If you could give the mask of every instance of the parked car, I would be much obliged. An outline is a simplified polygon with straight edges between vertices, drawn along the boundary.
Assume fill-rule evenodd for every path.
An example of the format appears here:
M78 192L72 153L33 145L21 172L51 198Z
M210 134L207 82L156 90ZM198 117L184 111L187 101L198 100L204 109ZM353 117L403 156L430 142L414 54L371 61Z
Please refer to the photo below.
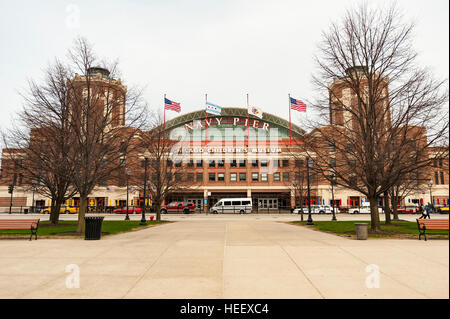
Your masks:
M137 214L135 213L141 214L142 212L142 208L136 207L128 207L128 214ZM118 208L113 211L113 213L121 213L125 214L127 211L126 207L124 208Z
M349 213L358 214L369 214L371 213L370 204L369 202L365 202L359 207L357 207L349 208ZM383 208L379 206L378 209L379 213L383 213Z
M251 213L252 209L252 198L225 198L227 199L222 199L217 202L212 208L211 206L210 212L214 214L221 213Z
M397 211L399 213L408 213L412 214L420 212L419 211L419 207L416 205L411 205L407 206L398 206Z
M326 205L311 205L311 213L326 214L331 214L332 212L332 210L330 206ZM304 214L308 214L308 206L306 205L307 206L303 206L303 212ZM297 214L300 213L300 207L296 207L292 212ZM336 213L338 211L336 207L335 210Z
M195 211L195 207L193 202L188 202L174 201L176 202L172 202L167 205L165 205L161 206L160 213L165 214L171 212L177 212L182 213L180 212L187 214Z
M437 212L441 214L449 214L449 206L442 206L444 207L439 207L437 208Z
M79 207L77 206L70 206L62 205L60 208L60 214L66 213L67 214L74 214L78 213L79 209ZM47 207L45 208L40 210L40 213L43 214L50 214L51 210L51 207Z

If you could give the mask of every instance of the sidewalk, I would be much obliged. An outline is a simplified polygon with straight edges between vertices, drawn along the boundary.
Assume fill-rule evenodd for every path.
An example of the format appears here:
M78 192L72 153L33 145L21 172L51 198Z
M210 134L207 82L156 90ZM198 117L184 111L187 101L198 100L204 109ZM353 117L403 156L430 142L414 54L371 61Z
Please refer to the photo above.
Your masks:
M120 235L106 237L99 241L39 239L31 242L26 240L0 240L0 298L449 298L449 244L447 240L393 240L389 239L360 241L348 239L274 221L252 219L254 220L187 220ZM66 280L70 273L65 273L66 265L75 264L80 268L80 288L66 288ZM366 288L366 278L378 267L380 273L379 288ZM371 272L366 272L367 265L377 265L370 267Z

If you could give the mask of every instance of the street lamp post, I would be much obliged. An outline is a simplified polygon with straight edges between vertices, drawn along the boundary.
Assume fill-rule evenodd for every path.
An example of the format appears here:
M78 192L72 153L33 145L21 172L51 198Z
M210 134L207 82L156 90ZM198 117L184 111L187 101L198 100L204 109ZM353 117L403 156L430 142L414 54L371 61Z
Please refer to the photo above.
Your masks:
M307 225L314 225L312 218L311 211L311 205L310 186L310 173L309 175L310 160L308 157L306 161L307 175L307 183L308 201L308 216Z
M334 173L332 176L331 183L332 200L332 204L333 214L332 221L337 221L337 219L335 213L335 208L334 191L335 177Z
M125 220L130 220L129 215L129 206L128 208L129 202L129 180L130 170L127 168L125 168L126 180L126 215Z
M144 200L142 210L142 216L141 220L140 225L146 225L145 213L146 207L146 189L147 175L148 159L150 154L149 153L147 149L144 154L144 171L145 169L144 176L144 192L143 190Z
M34 213L35 208L34 203L35 193L36 187L36 183L34 180L32 183L33 192L32 195L32 200L31 213Z
M433 180L431 178L428 183L429 188L430 192L430 206L431 204L434 210L434 207L432 193Z

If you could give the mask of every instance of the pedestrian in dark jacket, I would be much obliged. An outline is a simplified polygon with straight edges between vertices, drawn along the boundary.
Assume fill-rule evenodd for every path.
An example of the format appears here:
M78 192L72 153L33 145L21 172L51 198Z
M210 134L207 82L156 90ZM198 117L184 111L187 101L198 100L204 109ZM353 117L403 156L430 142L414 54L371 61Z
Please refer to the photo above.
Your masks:
M426 214L424 218L426 219L428 217L430 219L431 219L430 214L432 211L431 204L430 206L429 202L425 208L425 210Z

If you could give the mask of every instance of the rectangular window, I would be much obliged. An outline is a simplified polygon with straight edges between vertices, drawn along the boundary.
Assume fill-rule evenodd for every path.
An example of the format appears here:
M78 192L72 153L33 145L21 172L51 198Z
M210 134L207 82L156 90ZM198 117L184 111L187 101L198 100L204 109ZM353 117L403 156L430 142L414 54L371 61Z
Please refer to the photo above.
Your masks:
M274 167L280 167L280 160L272 160L273 166Z
M261 160L261 167L267 167L268 165L268 160Z
M230 181L233 182L237 181L237 174L235 173L230 173Z
M215 166L215 160L209 160L209 166L210 168L214 168Z
M289 176L290 178L289 173L289 172L283 172L283 181L289 181Z
M209 173L209 181L215 181L215 173Z
M246 181L246 173L239 173L239 181Z
M259 181L259 174L257 173L252 173L252 181Z
M239 167L246 167L246 160L244 159L240 159L239 162Z
M289 160L288 159L284 159L283 161L282 159L282 163L283 167L288 167L289 165Z
M441 184L445 184L444 177L444 173L442 172L440 172L440 178Z
M171 160L167 160L167 167L172 167L173 162Z
M176 173L174 174L175 178L175 181L179 181L178 182L182 181L182 174L180 173Z
M196 181L199 182L203 182L203 173L196 173Z
M235 167L233 168L237 167L237 161L235 160L231 160L230 163L230 167Z
M187 176L187 181L189 182L193 182L194 180L194 174L192 173L188 173Z
M199 167L203 167L203 160L196 160L196 166Z
M231 201L224 201L224 206L231 206Z
M232 205L240 206L241 205L241 201L232 201Z
M335 152L335 143L331 141L329 143L329 148L330 152Z
M224 173L218 173L217 180L220 181L224 181Z
M194 167L194 163L193 160L191 160L187 163L187 167L191 167L190 168Z
M330 159L330 167L335 167L336 165L336 159L332 157Z
M434 173L435 177L435 184L439 184L438 172L436 172Z
M280 181L280 173L274 173L273 175L274 181Z
M252 160L252 167L257 168L258 166L258 160Z
M266 182L267 180L267 173L261 173L261 180L262 182Z
M224 165L225 161L223 159L219 159L218 162L218 167L224 167Z
M439 159L439 167L443 167L443 160L441 159Z

